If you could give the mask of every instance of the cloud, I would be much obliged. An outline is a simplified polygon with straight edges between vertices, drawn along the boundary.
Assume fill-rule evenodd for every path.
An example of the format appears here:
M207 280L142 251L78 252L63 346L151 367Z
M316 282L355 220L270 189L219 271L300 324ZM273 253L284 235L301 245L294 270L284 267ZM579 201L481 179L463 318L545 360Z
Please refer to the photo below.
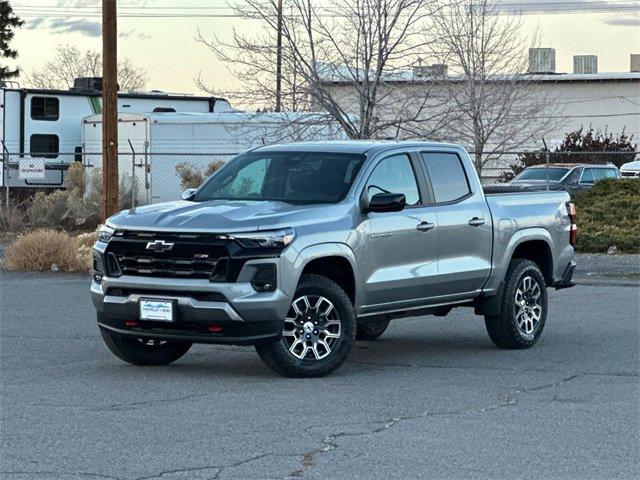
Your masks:
M617 26L640 26L640 15L635 17L625 17L611 18L603 20L605 24Z
M130 30L126 31L119 31L118 35L119 37L120 38L127 39L131 38L141 40L149 40L153 38L152 36L146 33L140 31L134 30Z
M90 20L79 18L53 18L48 21L47 26L54 34L73 33L78 33L90 37L101 37L101 23Z
M637 11L639 6L637 2L615 1L589 0L562 2L555 0L498 0L501 5L501 11L511 11L524 14L537 13L560 13L581 11L590 12L610 12L614 11L629 12Z

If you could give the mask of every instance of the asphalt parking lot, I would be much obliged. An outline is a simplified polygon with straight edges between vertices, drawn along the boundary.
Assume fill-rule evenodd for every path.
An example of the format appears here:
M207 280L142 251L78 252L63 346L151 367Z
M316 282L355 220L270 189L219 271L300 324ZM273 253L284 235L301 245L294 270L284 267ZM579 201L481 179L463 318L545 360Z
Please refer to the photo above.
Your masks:
M89 296L87 277L58 274L1 274L1 437L0 479L146 479L281 478L337 479L474 478L638 478L640 474L640 409L639 404L640 288L631 282L593 282L564 291L550 290L550 316L540 344L528 351L499 351L489 342L482 320L463 308L445 318L427 317L393 321L387 333L377 342L360 342L351 361L328 379L281 379L265 367L251 348L198 346L173 366L154 368L127 367L109 353L99 337Z

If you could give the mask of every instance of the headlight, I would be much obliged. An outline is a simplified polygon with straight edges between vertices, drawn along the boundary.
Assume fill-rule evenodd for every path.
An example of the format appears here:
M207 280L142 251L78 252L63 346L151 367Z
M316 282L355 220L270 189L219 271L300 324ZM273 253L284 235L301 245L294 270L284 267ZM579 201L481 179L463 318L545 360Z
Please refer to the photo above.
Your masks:
M289 227L285 229L270 231L261 231L236 234L231 234L230 237L236 240L245 248L283 248L290 244L295 239L295 231Z
M110 227L106 225L101 225L99 229L98 230L98 240L102 242L108 242L115 232L115 230Z

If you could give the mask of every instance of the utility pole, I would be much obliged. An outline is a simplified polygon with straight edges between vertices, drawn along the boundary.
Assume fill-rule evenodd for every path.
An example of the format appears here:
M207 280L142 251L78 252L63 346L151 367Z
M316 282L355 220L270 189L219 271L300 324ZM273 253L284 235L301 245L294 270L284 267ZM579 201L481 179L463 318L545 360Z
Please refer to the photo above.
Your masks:
M103 173L102 217L103 221L118 211L118 141L117 118L117 94L118 90L117 81L117 0L102 0L102 30L103 50L102 54L103 60L102 85L102 125L103 143L102 147L103 161Z
M282 100L281 100L282 62L282 40L283 18L283 4L282 0L278 0L277 7L277 40L276 63L276 74L275 111L280 113Z

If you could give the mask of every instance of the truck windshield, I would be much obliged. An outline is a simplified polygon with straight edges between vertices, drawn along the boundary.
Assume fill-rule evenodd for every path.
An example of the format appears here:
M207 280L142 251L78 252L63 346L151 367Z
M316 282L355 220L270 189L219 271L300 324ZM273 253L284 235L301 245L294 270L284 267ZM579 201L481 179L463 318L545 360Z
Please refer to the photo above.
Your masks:
M215 174L199 189L194 198L195 201L223 200L246 200L281 201L289 203L335 203L343 199L365 160L365 156L357 154L310 152L251 152L236 157Z
M525 170L518 176L513 181L534 180L546 180L547 177L546 168L530 168ZM568 173L569 169L567 168L550 167L548 170L548 177L550 181L559 181Z

